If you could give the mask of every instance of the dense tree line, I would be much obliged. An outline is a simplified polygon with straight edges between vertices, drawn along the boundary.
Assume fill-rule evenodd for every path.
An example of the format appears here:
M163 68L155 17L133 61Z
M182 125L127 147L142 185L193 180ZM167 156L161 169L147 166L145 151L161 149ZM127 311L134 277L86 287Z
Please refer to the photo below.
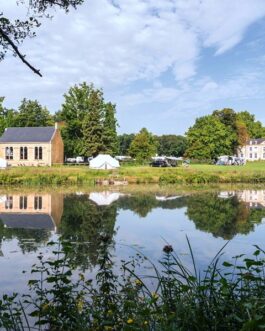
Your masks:
M260 121L255 121L255 116L246 111L236 113L233 109L226 108L222 110L216 110L210 115L204 116L196 119L195 124L186 132L187 142L187 148L185 153L187 157L199 159L213 159L221 155L231 155L236 154L238 148L246 143L249 138L260 138L265 137L265 129Z
M84 83L72 86L64 96L64 100L60 110L54 114L50 113L48 109L36 100L23 99L17 109L11 109L4 107L4 97L0 98L0 135L8 127L26 127L53 126L55 121L60 122L61 131L65 147L65 153L66 157L84 156L88 157L95 156L100 153L130 156L140 162L148 161L152 156L159 155L173 156L177 157L184 156L197 159L213 159L221 155L231 155L237 152L238 147L243 146L249 138L260 138L265 137L265 129L260 121L256 121L255 116L246 111L236 113L233 109L216 110L210 115L197 118L194 125L187 131L186 136L175 135L171 134L158 136L154 135L144 127L136 134L123 134L118 136L117 132L116 105L105 100L102 90L84 82Z

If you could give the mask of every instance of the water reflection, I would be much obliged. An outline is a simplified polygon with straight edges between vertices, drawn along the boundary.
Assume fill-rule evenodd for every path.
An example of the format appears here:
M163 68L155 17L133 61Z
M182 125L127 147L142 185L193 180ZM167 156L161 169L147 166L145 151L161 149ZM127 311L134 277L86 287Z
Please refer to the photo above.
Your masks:
M216 238L227 240L239 235L246 235L256 231L256 225L261 223L265 215L265 190L246 190L242 191L229 191L206 193L200 193L187 196L152 194L126 194L111 191L69 194L64 195L59 193L31 194L9 194L0 196L0 244L16 239L23 254L36 251L40 245L49 241L54 234L75 243L75 249L71 254L73 264L84 269L93 268L98 262L100 251L99 247L102 240L106 241L106 248L115 250L118 241L125 240L129 245L133 239L143 245L148 242L150 252L155 249L155 244L150 240L162 236L167 239L173 234L177 236L180 231L196 233L198 242L202 232L211 234ZM146 224L140 226L142 220L146 220ZM188 223L192 223L193 228L188 227Z
M9 194L0 196L0 241L16 238L23 253L32 251L36 251L37 247L42 243L46 243L49 239L52 231L56 231L60 223L63 212L63 195L59 194Z

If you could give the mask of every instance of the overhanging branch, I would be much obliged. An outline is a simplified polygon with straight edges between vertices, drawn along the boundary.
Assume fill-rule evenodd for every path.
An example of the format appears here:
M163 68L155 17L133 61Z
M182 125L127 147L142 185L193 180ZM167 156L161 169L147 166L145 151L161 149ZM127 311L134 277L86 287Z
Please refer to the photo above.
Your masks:
M41 77L42 77L40 70L39 70L34 67L25 59L25 55L22 55L19 50L18 48L5 32L0 27L0 35L2 35L3 39L11 46L14 52L26 66L28 66L33 72Z

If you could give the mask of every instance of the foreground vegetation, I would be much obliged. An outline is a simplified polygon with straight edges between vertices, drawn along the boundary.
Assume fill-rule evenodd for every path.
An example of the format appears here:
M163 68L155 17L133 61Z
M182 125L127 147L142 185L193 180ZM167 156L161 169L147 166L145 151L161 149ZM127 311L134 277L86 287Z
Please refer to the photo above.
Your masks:
M160 184L189 184L234 183L265 183L265 162L248 163L246 166L220 166L200 164L193 164L186 168L182 166L174 168L153 168L149 166L123 166L119 169L106 171L102 170L94 170L90 169L86 166L75 166L37 167L25 167L11 168L0 171L0 185L26 185L30 186L45 185L94 185L97 179L111 179L124 180L131 184L143 184L147 183Z
M163 249L164 254L158 266L139 254L133 259L122 263L120 270L116 272L110 255L107 249L109 239L106 235L100 242L101 257L99 261L99 269L94 279L87 278L72 267L71 262L68 256L72 249L70 243L63 243L62 249L54 246L54 256L46 261L40 254L38 265L34 265L31 272L35 277L28 282L30 293L22 296L15 294L11 296L4 295L0 303L0 327L6 330L136 330L230 330L263 330L265 326L264 310L265 302L264 290L265 286L265 252L260 248L256 246L252 259L242 255L234 257L232 262L222 262L222 254L219 252L205 271L198 270L189 241L188 241L192 264L192 270L188 269L174 252L172 246L166 245ZM152 275L143 277L139 276L139 266L143 267L146 263L150 263L153 270Z

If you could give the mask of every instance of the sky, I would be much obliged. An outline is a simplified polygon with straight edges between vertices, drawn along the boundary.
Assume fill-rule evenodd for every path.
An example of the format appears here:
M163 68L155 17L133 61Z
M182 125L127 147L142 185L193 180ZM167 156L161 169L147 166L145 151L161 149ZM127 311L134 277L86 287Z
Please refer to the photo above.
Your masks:
M22 52L27 55L27 60L42 72L43 79L34 74L16 58L10 55L0 63L0 96L5 96L5 106L17 108L22 98L36 99L53 113L60 110L65 94L71 86L85 81L103 89L106 101L110 101L116 104L120 133L138 132L143 126L155 134L183 134L193 125L196 118L210 113L214 110L228 107L238 111L247 110L255 115L265 126L265 0L85 0L83 5L67 14L59 10L52 12L54 19L44 19L35 39L26 40L21 47ZM0 12L11 18L23 18L26 14L23 6L17 6L16 0L0 0Z

